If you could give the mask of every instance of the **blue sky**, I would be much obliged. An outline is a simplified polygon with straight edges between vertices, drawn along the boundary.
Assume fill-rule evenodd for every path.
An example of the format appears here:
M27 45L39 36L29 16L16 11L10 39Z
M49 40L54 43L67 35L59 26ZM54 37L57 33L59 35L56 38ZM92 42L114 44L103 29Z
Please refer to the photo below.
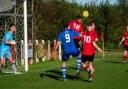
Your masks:
M82 1L82 4L87 3L88 1L88 3L92 1L96 2L95 1L98 3L102 1L102 0L74 0L75 1L80 4ZM113 4L117 2L117 0L109 0L110 3ZM68 0L68 1L72 1L72 0ZM103 0L103 1L107 1L105 0Z

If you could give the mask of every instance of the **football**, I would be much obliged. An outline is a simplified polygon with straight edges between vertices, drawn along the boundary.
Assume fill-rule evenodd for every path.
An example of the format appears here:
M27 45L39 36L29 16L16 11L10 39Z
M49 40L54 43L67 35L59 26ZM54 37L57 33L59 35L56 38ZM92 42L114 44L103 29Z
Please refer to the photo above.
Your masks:
M89 16L89 12L86 10L84 11L83 12L83 16L87 18Z

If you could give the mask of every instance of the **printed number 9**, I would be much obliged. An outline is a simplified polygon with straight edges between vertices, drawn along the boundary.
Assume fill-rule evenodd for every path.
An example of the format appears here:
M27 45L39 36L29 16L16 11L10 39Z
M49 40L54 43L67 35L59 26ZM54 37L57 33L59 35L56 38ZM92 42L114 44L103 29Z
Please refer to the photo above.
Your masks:
M67 43L71 42L70 41L70 35L69 34L65 34L65 38Z

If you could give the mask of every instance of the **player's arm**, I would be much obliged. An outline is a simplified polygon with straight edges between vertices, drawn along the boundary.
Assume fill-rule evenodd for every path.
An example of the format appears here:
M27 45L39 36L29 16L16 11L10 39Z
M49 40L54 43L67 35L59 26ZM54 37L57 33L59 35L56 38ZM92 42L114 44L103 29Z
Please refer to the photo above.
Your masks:
M12 44L16 44L15 40L10 40L10 34L7 33L5 36L5 44L9 44L8 45Z
M58 41L57 42L55 46L54 51L55 51L59 48L59 44L62 42Z
M94 47L101 53L103 52L100 47L99 47L95 41L92 42Z
M125 39L125 37L123 37L119 44L119 47Z
M13 41L5 40L5 44L10 44L8 45L12 44L15 44L14 39Z
M94 33L95 37L95 42L98 42L99 38L98 40L98 36L96 30Z
M58 37L54 50L55 51L59 48L59 44L61 44L62 37L61 33L62 34L61 32L58 36Z

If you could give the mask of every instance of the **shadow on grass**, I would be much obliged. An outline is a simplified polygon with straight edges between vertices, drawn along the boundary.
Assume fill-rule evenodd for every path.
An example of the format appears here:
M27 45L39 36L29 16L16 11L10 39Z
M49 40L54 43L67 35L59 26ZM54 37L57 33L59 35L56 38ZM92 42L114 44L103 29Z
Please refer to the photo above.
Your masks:
M107 63L119 64L125 64L123 62L119 61L113 61L107 60L109 61L103 61Z
M125 72L128 72L128 70L125 70Z
M45 72L39 74L39 75L42 79L44 76L60 81L64 81L63 80L62 76L61 71L57 70L52 70L54 69L50 70L46 70ZM79 77L75 75L76 76L68 74L67 75L67 79L69 79L73 81L74 80L79 80L85 82L91 82L89 80L83 77Z
M41 73L38 75L42 78L45 76L49 77L56 80L62 81L62 78L61 71L55 70L47 70L43 73ZM72 79L70 80L76 79L76 76L71 75L67 74L67 79Z
M69 69L77 70L77 68L75 67L66 67Z

